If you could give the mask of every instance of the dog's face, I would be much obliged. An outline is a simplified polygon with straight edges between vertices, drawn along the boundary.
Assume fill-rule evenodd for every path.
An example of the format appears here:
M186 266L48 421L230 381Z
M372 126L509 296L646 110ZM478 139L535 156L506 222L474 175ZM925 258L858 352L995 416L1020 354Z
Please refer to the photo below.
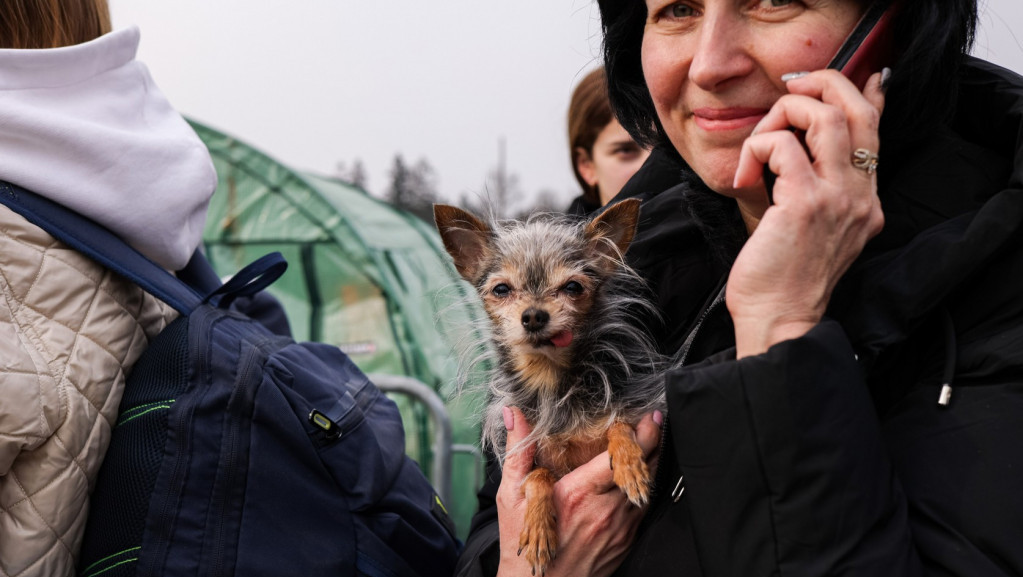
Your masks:
M565 368L570 361L573 343L586 327L586 320L601 279L598 273L587 261L578 259L577 238L551 238L551 234L539 234L540 239L529 235L511 240L510 246L498 246L492 266L485 272L477 289L494 326L495 339L513 352L524 368L550 363L553 368Z
M494 338L507 352L524 383L539 387L556 386L560 372L570 365L574 347L587 330L590 311L604 278L617 267L634 234L638 212L639 201L627 201L610 208L584 227L541 221L528 223L495 231L474 216L458 208L440 205L435 206L435 219L445 245L461 275L475 286L492 321Z

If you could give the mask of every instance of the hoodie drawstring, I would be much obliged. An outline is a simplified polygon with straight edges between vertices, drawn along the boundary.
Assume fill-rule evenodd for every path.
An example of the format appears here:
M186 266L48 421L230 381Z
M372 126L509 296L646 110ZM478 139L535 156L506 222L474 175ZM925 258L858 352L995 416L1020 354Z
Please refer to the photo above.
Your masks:
M942 377L942 384L938 401L939 406L943 407L947 407L950 403L952 391L952 385L956 363L956 340L953 322L950 314L947 309L942 309L943 315L943 327L945 335L945 362Z

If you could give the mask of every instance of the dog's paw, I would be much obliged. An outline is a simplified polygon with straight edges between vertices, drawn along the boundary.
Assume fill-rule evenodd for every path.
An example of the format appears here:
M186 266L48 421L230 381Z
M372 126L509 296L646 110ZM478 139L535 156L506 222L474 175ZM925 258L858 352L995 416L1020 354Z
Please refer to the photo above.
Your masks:
M519 554L525 554L525 558L532 568L532 575L538 575L542 577L556 556L558 541L556 530L556 522L554 516L540 517L527 515L519 543Z
M630 502L640 508L648 503L650 490L649 483L649 470L645 462L641 459L624 463L620 462L614 464L613 471L613 479L615 483L626 495Z
M615 422L608 431L608 450L614 482L626 495L631 502L638 507L644 506L649 502L650 486L650 476L649 469L644 459L643 449L639 446L633 428L624 422Z
M553 488L556 478L548 469L538 468L532 471L523 482L522 491L526 501L526 508L523 527L519 543L519 554L525 554L525 558L532 568L533 575L543 576L555 557L558 544L556 513L553 498Z

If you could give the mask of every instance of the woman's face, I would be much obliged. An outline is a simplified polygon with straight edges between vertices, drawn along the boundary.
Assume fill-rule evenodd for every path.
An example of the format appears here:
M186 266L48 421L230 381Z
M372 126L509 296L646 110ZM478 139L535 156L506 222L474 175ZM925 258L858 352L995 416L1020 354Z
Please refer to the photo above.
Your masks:
M627 182L637 171L649 155L649 151L639 146L617 120L613 119L599 132L590 152L580 148L576 150L576 164L580 174L587 183L598 188L601 206L605 204L617 195Z
M646 0L647 16L642 48L642 68L661 124L676 149L710 188L728 196L742 195L731 189L742 144L776 100L787 92L781 78L785 73L823 69L860 18L863 8L858 0Z

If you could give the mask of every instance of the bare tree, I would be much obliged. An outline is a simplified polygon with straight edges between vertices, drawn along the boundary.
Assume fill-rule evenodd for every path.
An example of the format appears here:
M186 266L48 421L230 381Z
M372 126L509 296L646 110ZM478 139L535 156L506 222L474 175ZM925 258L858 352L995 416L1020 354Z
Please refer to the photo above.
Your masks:
M362 160L357 157L350 166L345 161L339 161L336 166L335 175L338 179L348 182L364 190L368 191L368 176Z
M520 204L522 195L517 174L509 173L506 166L506 151L505 138L501 137L498 143L498 166L489 173L487 190L490 204L494 215L499 218L509 218L513 213L513 207Z
M433 216L433 211L432 207L439 197L436 188L436 174L432 166L424 159L420 159L415 165L410 167L400 153L395 156L393 165L390 171L391 183L385 196L386 201L397 207L410 212L428 222L432 222Z

